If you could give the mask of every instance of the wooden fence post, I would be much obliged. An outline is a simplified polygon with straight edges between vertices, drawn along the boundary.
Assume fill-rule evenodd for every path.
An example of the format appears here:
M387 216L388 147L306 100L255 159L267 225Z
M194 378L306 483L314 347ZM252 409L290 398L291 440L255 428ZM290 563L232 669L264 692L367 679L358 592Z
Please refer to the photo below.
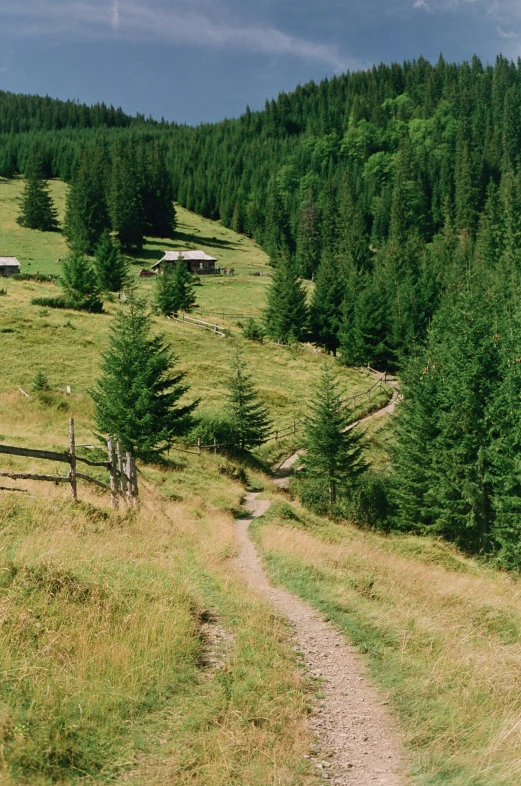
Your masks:
M214 443L214 455L218 454L217 453L217 442L215 436L213 441Z
M107 439L107 444L109 459L110 482L111 494L111 507L115 510L118 506L118 494L117 473L116 454L114 446L114 440L112 436Z
M77 502L77 489L76 466L75 434L74 425L74 419L70 417L69 424L69 435L70 457L70 478L71 490L73 501Z
M293 422L293 433L295 436L296 432L296 419L294 419Z
M199 436L197 440L197 445L198 455L201 455L201 440Z
M129 502L133 503L136 508L139 509L139 495L137 477L137 469L133 455L129 451L126 454L126 460L127 476L129 481L127 495L128 493Z
M122 448L120 440L117 440L116 445L117 458L118 470L120 486L120 490L123 500L127 501L126 497L126 493L127 487L125 474L124 470L124 466Z

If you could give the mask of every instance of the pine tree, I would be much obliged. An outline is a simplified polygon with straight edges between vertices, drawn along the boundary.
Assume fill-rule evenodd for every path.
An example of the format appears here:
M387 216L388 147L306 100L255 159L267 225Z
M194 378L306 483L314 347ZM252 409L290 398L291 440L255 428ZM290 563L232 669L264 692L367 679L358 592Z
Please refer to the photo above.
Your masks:
M238 200L235 205L231 222L231 229L238 234L242 234L244 231L243 212L241 206L241 204Z
M167 165L165 151L161 144L155 144L148 155L142 150L144 171L141 180L141 201L143 213L144 231L155 237L174 238L176 222L176 213L174 205L174 189L171 174Z
M102 290L106 292L120 292L124 287L128 279L128 266L117 242L114 241L109 231L105 230L101 236L95 250L94 261L94 265L96 272L99 285Z
M227 383L228 388L226 410L231 423L235 448L241 450L248 450L264 443L268 436L271 424L267 408L260 400L249 373L243 355L238 351L231 362L231 373Z
M333 255L326 254L321 261L316 278L316 284L310 304L309 313L310 329L313 341L319 346L324 347L328 353L332 352L335 356L340 342L338 334L342 315L342 305L344 297L345 284L339 262Z
M144 220L143 207L141 199L141 180L139 176L137 161L133 145L126 144L119 139L114 148L108 202L113 231L116 232L123 251L133 251L140 250L143 245Z
M48 185L42 174L43 167L41 158L37 150L33 150L27 164L25 175L24 189L21 198L21 209L17 221L22 227L43 231L59 231L57 213L50 195Z
M188 270L185 262L182 259L177 262L172 270L166 269L157 276L155 294L155 305L159 312L166 316L176 314L180 311L190 312L196 301L195 292L191 274Z
M110 224L105 192L105 186L101 168L101 159L95 151L89 150L82 159L67 193L64 233L71 249L80 253L93 254L96 247L104 231L108 229Z
M191 415L199 402L179 404L189 389L185 382L186 373L177 369L177 360L162 335L151 336L151 321L143 303L131 296L127 304L116 316L111 327L109 343L103 355L101 367L101 375L91 395L95 405L95 415L97 427L100 433L114 436L121 440L124 450L129 450L144 460L155 460L164 453L173 439L185 435L192 424Z
M296 273L294 264L290 261L287 255L280 255L278 259L268 291L267 300L267 307L264 315L267 334L271 338L282 343L287 343L293 340L299 341L305 337L307 326L307 315L306 294Z
M299 273L303 279L312 279L319 265L320 261L321 242L320 235L320 217L318 209L314 203L312 190L310 187L306 193L305 202L300 212L298 222L296 248L296 259Z
M327 498L329 505L335 504L339 495L348 493L353 490L360 476L367 468L363 455L362 435L356 427L349 428L349 413L346 407L342 390L335 373L329 364L325 364L310 405L310 413L306 420L304 445L305 451L301 457L303 478L319 488Z
M95 270L88 259L80 254L72 252L62 263L60 283L64 292L68 306L75 309L88 311L94 313L100 313L103 309L103 304L100 297L101 291Z

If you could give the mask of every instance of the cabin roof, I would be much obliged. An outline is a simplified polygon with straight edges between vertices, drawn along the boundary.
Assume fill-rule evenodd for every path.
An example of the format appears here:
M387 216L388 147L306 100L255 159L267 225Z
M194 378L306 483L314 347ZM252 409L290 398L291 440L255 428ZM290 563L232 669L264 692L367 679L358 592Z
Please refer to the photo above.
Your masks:
M185 261L193 261L198 262L202 261L213 262L217 262L217 258L211 256L200 250L189 250L185 251L167 251L161 259L151 267L154 269L159 266L163 262L176 262L182 259Z
M20 262L16 259L18 258L14 257L0 256L0 267L6 267L10 266L15 267L20 267Z

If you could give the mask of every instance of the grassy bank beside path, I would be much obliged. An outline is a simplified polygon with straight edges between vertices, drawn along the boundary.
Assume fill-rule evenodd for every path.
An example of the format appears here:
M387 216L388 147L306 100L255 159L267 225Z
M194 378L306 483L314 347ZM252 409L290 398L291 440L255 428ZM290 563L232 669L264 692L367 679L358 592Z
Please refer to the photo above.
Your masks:
M338 525L305 512L296 503L282 502L255 524L254 532L272 580L294 592L316 607L365 653L372 677L388 692L392 709L396 712L412 755L419 784L426 786L517 786L521 781L521 697L519 691L521 675L521 600L519 578L480 564L461 555L454 547L432 539L409 536L386 536L359 530L348 524Z

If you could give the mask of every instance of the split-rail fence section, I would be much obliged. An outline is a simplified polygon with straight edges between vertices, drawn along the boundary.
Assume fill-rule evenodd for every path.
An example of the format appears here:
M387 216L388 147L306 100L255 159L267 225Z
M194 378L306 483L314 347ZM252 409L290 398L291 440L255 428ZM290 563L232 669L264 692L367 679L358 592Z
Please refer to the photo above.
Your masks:
M138 494L137 471L134 458L130 452L123 452L121 443L112 437L107 438L107 461L93 461L84 457L77 455L75 438L74 419L69 420L69 452L42 450L5 445L0 445L0 454L69 464L69 471L67 475L59 475L1 471L0 476L14 480L44 481L70 484L72 499L78 501L78 480L84 480L111 493L111 504L113 508L117 507L120 499L129 506L138 506ZM78 470L78 463L91 467L102 468L108 471L110 478L109 484Z

